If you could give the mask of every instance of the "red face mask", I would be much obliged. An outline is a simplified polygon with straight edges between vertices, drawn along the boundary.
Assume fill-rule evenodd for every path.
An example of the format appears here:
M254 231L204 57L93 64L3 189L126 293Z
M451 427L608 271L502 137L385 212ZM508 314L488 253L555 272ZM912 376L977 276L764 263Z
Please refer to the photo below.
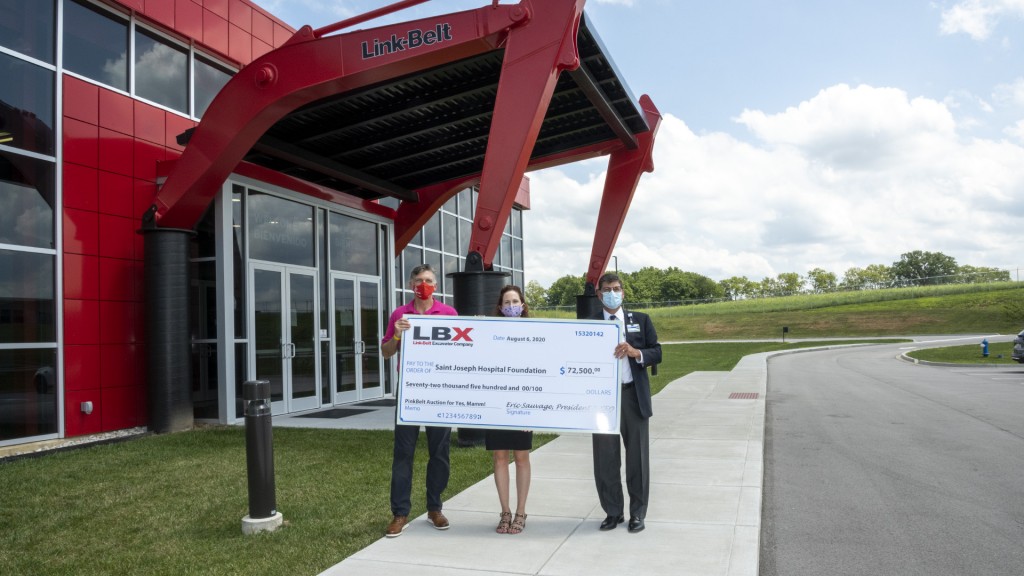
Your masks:
M421 300L426 300L431 298L435 290L435 286L430 284L422 283L415 286L413 291L416 297Z

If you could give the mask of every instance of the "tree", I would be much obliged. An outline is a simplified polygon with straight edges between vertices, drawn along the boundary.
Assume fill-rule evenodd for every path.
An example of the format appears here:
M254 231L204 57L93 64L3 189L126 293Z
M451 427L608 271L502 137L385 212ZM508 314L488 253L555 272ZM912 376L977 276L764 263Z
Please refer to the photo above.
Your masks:
M537 281L531 280L527 284L524 291L524 296L528 304L533 303L534 306L541 306L547 304L547 290Z
M891 285L891 271L888 266L877 264L872 264L863 269L854 267L847 270L841 284L841 288L853 290L874 289Z
M718 282L719 286L724 296L731 300L735 300L756 295L758 290L758 284L750 280L744 276L735 276Z
M1011 277L1009 271L1003 270L997 268L981 267L976 267L968 265L963 265L958 268L958 283L980 283L1010 281Z
M702 300L721 297L724 292L718 284L706 276L693 272L683 271L674 267L670 267L665 274L662 286L661 301Z
M930 252L918 250L902 254L899 261L892 263L891 270L893 279L903 285L930 285L946 283L950 281L952 276L957 273L958 267L955 258L938 252Z
M803 284L803 280L796 272L791 272L787 273L781 273L777 275L778 284L782 295L794 294L801 291Z
M662 286L665 276L665 272L655 267L644 267L637 271L623 275L624 297L627 301L635 303L640 302L654 302L662 300Z
M546 299L549 306L575 306L576 302L576 296L584 294L585 277L582 275L578 276L566 275L556 280L547 291Z
M779 296L783 294L779 281L776 278L764 277L757 286L757 295L761 297L766 297Z
M810 283L812 291L816 293L820 293L834 291L837 287L837 278L834 273L826 271L819 267L808 271L807 276L807 282Z

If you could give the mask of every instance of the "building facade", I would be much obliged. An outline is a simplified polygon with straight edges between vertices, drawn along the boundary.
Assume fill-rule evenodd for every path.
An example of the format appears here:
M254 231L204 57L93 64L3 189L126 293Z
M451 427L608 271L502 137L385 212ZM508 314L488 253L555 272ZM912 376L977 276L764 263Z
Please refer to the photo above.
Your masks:
M158 191L162 163L175 160L185 148L178 137L195 126L214 97L236 72L289 39L296 31L247 0L0 0L0 68L6 81L0 84L0 446L146 425L144 247L139 224ZM453 295L444 275L464 268L477 195L471 188L448 200L396 257L393 213L398 201L378 203L382 209L320 200L304 191L309 185L264 168L251 167L230 175L197 227L191 250L192 399L196 417L229 424L241 417L241 382L253 378L270 379L276 413L303 411L379 397L393 392L393 368L380 360L379 344L389 310L410 298L403 281L413 266L428 262L440 271L440 297L450 303ZM493 265L520 286L524 283L522 209L529 206L525 190L506 225Z

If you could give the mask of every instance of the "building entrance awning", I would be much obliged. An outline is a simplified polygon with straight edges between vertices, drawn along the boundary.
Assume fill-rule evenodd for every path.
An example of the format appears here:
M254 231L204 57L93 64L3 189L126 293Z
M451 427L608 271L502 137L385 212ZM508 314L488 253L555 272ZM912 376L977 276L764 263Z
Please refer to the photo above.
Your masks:
M180 137L188 144L157 196L147 225L172 228L193 228L224 180L243 161L312 183L318 187L367 202L390 196L402 201L395 215L398 251L450 196L469 185L479 184L480 196L469 248L488 269L525 171L603 155L612 156L590 267L604 270L641 172L652 170L651 153L660 115L649 98L635 99L583 12L584 0L526 0L381 27L332 35L336 30L422 1L412 0L319 30L304 27L286 43L256 60L233 77L211 104L199 125Z

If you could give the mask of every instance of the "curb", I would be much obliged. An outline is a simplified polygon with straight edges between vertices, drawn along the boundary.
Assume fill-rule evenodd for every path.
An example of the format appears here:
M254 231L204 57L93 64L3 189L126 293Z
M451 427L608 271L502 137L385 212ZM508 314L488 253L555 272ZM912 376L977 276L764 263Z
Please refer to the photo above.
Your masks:
M910 357L906 353L902 353L896 358L909 363L920 365L946 367L981 368L996 368L1011 367L1015 365L1011 363L1005 364L974 364L937 362L922 360Z

